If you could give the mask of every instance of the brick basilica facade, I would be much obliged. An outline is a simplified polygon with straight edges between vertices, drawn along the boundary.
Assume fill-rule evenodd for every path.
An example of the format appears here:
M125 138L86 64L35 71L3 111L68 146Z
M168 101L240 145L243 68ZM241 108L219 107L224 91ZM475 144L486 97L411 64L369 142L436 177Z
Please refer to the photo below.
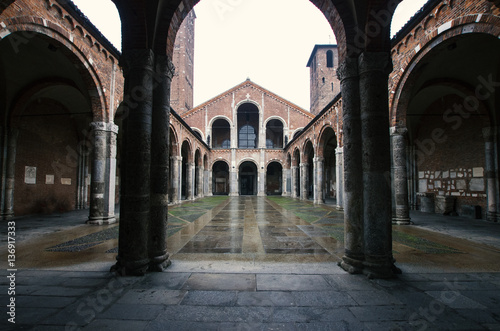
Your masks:
M70 0L0 0L0 54L1 169L0 212L4 219L25 215L89 208L89 223L106 224L115 222L115 204L121 201L120 226L123 230L118 267L132 274L145 272L148 262L160 266L169 258L165 247L147 248L151 233L162 227L168 205L211 195L283 195L322 203L329 201L345 211L346 249L342 267L352 273L368 271L382 278L394 273L390 244L390 223L409 224L411 209L499 221L500 215L500 158L498 112L500 101L500 8L497 0L431 0L390 40L388 26L398 1L362 1L352 7L345 1L311 0L327 17L336 35L339 45L316 45L307 64L311 71L311 110L302 109L249 79L198 106L193 107L194 4L198 1L174 1L160 14L167 17L153 27L165 40L146 38L151 28L131 14L147 11L138 1L115 1L123 23L123 54L114 48ZM369 9L373 15L363 23L359 23L354 12ZM151 226L145 231L139 218Z

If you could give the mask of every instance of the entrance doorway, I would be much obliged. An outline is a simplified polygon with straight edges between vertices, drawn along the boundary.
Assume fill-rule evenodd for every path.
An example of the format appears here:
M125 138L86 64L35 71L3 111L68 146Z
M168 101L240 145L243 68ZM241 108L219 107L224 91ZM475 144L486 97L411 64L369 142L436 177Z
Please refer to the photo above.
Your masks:
M240 188L240 195L256 195L257 183L257 168L255 164L249 161L242 163L239 170Z

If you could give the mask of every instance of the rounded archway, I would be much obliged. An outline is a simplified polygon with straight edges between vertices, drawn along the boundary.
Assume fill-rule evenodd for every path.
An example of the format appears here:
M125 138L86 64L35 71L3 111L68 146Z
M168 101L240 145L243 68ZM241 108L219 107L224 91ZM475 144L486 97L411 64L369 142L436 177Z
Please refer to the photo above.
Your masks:
M212 170L212 195L228 195L230 190L229 173L229 164L225 161L218 161L213 164Z
M188 200L192 199L193 195L193 158L191 154L192 153L191 146L188 141L184 141L181 147L182 167L181 174L182 172L181 181L181 200Z
M2 217L8 217L32 214L62 212L93 207L89 178L93 170L92 155L94 144L91 122L102 117L104 110L100 99L92 96L97 90L93 80L92 68L86 68L79 53L74 53L73 45L62 40L57 35L53 38L46 35L44 29L40 27L39 32L17 31L0 38L0 108L1 128L4 133L2 140L4 160L3 177L12 182L2 193ZM11 26L12 31L16 31L21 26ZM19 42L25 40L29 34L29 42Z
M495 36L479 33L470 33L449 38L424 50L425 54L414 66L403 87L402 94L407 102L405 109L400 101L397 117L400 123L406 123L410 153L410 201L412 208L437 213L486 218L489 204L487 200L495 201L499 189L493 186L494 181L488 182L487 173L498 177L495 162L487 163L494 151L487 146L490 138L488 134L498 121L497 105L500 100L498 93L494 93L491 82L497 82L500 75L500 41ZM492 210L496 215L498 210Z
M324 181L322 185L321 191L326 202L333 204L337 204L337 171L336 153L337 143L337 138L335 132L332 127L328 127L323 130L320 143L319 157L323 157L323 175Z
M248 195L257 195L257 167L255 163L251 161L245 161L240 165L239 170L239 194L243 196Z
M283 168L280 163L275 161L270 163L267 167L266 176L266 195L281 195L283 192Z

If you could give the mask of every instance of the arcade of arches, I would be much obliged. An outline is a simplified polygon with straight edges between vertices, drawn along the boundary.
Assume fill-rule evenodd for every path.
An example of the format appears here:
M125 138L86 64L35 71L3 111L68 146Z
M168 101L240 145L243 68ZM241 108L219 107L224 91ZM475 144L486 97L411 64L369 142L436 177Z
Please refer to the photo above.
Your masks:
M389 22L400 0L312 0L331 25L339 45L315 48L312 68L329 68L328 75L312 72L318 91L342 90L323 108L308 112L249 80L196 107L177 114L170 104L170 89L182 75L174 70L176 35L197 1L183 0L156 1L146 6L143 1L115 0L123 25L122 53L118 52L69 0L1 0L0 5L0 38L1 186L0 213L5 220L16 215L89 208L89 223L102 224L115 222L114 205L120 201L120 233L116 272L138 276L148 271L161 271L170 263L166 243L167 205L211 195L280 195L323 203L332 203L345 212L345 253L340 264L346 271L384 278L399 273L392 257L391 223L410 224L410 209L498 221L500 217L500 157L498 111L500 100L500 9L497 1L430 0L392 40Z

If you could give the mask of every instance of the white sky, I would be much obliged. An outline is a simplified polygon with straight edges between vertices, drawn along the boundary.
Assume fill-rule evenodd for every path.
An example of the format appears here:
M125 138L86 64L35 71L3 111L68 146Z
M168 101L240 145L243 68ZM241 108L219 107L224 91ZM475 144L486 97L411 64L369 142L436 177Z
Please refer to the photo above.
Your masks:
M196 17L195 26L194 105L198 105L244 81L247 77L256 83L305 109L309 110L309 69L306 65L315 44L335 43L335 37L325 17L313 4L306 0L202 0L195 8ZM118 13L113 3L109 0L72 0L78 7L109 40L120 50L121 46L121 31ZM394 35L428 0L404 0L397 8L391 28Z

